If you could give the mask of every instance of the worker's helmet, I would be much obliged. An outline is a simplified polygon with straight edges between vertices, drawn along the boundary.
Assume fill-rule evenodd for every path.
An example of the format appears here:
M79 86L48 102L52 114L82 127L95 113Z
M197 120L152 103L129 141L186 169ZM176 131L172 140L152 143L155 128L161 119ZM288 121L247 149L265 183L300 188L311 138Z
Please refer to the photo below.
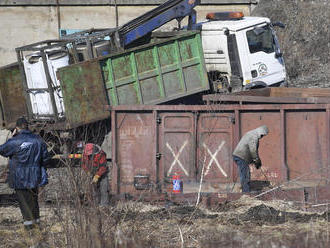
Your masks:
M90 155L99 153L100 152L100 148L96 145L92 143L87 143L86 145L85 143L84 150L84 155L90 156Z

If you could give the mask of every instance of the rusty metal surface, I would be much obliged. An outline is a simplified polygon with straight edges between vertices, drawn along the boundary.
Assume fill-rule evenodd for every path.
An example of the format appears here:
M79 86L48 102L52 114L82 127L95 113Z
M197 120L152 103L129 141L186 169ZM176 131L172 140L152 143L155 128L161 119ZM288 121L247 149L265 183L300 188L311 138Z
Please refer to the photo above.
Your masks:
M313 211L319 210L320 211L326 211L328 208L330 193L330 186L318 186L312 188L286 189L279 189L258 197L258 193L252 193L248 195L251 197L255 197L260 200L264 201L283 200L295 206L306 210ZM143 192L137 195L118 194L114 196L114 200L137 200L146 202L157 203L172 202L191 205L195 205L199 198L199 203L207 207L219 207L220 204L226 203L240 199L243 194L241 193L201 193L198 199L198 193L191 193L175 194L161 193Z
M155 144L154 140L155 136L153 127L154 123L153 116L152 114L142 113L133 114L129 113L119 113L116 117L116 128L117 130L116 143L120 152L117 153L117 165L119 169L118 173L120 174L120 189L124 192L131 192L135 190L134 183L134 177L139 177L144 176L149 178L149 182L144 183L146 188L151 187L156 183L156 167L154 164L154 159L155 155L153 152L153 148Z
M240 137L245 133L250 130L254 129L262 125L267 125L270 131L268 135L260 140L259 149L260 156L263 164L262 168L260 170L256 170L254 166L250 166L251 174L251 179L258 180L263 180L277 182L282 181L286 179L286 169L281 162L281 144L280 135L281 131L280 126L281 117L279 111L275 112L269 112L261 111L259 112L242 112L240 115Z
M272 97L274 96L262 96L240 95L229 95L213 94L211 95L207 95L203 96L203 100L207 102L208 104L213 103L233 102L237 102L241 104L246 103L291 103L295 104L299 103L304 104L309 103L313 104L326 103L330 103L330 97L296 97L288 96L282 97L278 96Z
M233 169L231 155L233 151L232 147L233 141L233 130L234 122L233 124L234 117L233 113L223 114L225 113L201 113L199 117L197 133L198 139L198 155L197 159L198 163L198 178L201 178L202 174L205 181L211 183L214 188L218 186L215 184L221 183L232 182L233 174Z
M308 173L308 177L304 179L314 180L317 179L321 181L323 179L328 179L328 165L329 167L328 152L329 147L327 144L328 139L327 130L329 123L326 111L321 111L313 112L315 111L294 112L288 111L286 114L286 130L285 128L286 136L287 164L290 169L289 174L289 179L294 179L304 174Z
M13 128L17 119L22 116L27 116L26 101L23 92L22 80L18 63L15 63L8 66L0 68L0 92L1 110L2 114L1 119L1 124L0 122L2 128Z
M257 89L253 89L251 90L234 93L234 95L258 96L277 97L292 97L297 98L318 97L330 97L330 89L322 88L292 88L270 87L266 87L268 88Z
M328 186L321 186L319 187L313 187L307 188L305 189L306 201L307 203L312 204L329 203L330 195L330 187Z
M222 104L213 105L209 106L210 105L130 105L116 106L112 107L108 105L106 109L116 111L177 111L200 111L209 112L220 111L222 112L238 110L241 111L247 110L251 111L258 110L272 111L289 110L325 110L329 108L330 104L263 104L258 104L243 105L235 104L237 105L229 104L220 105Z
M116 182L113 186L116 193L125 193L140 194L141 191L134 189L134 176L140 174L149 174L153 186L148 190L171 193L171 176L176 172L180 175L183 181L183 193L193 193L198 191L214 193L228 193L232 192L238 180L236 166L232 160L232 151L242 135L247 131L266 124L271 132L261 140L259 153L263 162L262 170L255 170L251 165L252 179L258 182L265 181L270 186L291 182L290 187L295 188L319 185L329 185L329 146L330 104L259 104L257 105L235 105L189 106L183 105L117 106L112 108L112 118L114 131L113 150ZM131 156L138 153L142 156ZM127 133L130 137L122 135ZM136 135L142 132L144 135Z
M103 107L107 105L107 101L99 62L94 60L77 64L71 66L60 68L58 71L58 75L60 79L62 88L65 108L65 112L67 128L77 127L77 126L94 122L100 120L106 119L110 117L110 113Z
M190 113L160 113L161 122L159 134L160 136L159 150L162 155L160 162L160 170L161 178L170 178L176 173L180 175L186 181L195 180L196 174L196 169L194 165L195 157L194 153L195 149L194 145L195 141L194 132L194 116Z

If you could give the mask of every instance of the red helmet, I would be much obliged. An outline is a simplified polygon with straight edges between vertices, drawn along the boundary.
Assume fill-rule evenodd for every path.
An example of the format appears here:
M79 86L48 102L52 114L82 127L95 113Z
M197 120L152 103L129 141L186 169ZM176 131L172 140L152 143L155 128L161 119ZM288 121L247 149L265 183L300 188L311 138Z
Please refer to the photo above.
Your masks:
M86 145L85 143L84 149L84 153L83 151L84 155L90 156L89 155L95 154L99 152L97 147L93 144L91 143L87 143Z

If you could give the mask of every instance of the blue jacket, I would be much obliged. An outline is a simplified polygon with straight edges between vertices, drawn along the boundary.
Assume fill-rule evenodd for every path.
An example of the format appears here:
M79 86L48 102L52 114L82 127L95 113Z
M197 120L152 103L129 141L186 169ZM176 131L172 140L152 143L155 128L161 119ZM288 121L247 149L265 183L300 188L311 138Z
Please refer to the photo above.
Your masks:
M26 189L39 187L44 185L48 183L48 178L46 170L44 166L48 163L50 159L45 142L38 136L34 134L28 130L22 130L15 136L7 141L7 142L0 146L0 155L5 157L9 157L9 169L8 182L10 187L16 189Z

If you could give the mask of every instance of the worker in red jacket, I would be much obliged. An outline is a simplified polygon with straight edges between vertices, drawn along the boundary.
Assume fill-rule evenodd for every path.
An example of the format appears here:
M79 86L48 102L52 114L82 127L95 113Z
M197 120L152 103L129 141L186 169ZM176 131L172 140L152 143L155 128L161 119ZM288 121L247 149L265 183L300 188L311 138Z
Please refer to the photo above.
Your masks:
M82 168L93 176L92 183L95 185L93 193L93 197L100 206L105 206L109 204L109 184L108 171L106 155L105 153L98 145L90 143L86 143L84 147L82 158Z

